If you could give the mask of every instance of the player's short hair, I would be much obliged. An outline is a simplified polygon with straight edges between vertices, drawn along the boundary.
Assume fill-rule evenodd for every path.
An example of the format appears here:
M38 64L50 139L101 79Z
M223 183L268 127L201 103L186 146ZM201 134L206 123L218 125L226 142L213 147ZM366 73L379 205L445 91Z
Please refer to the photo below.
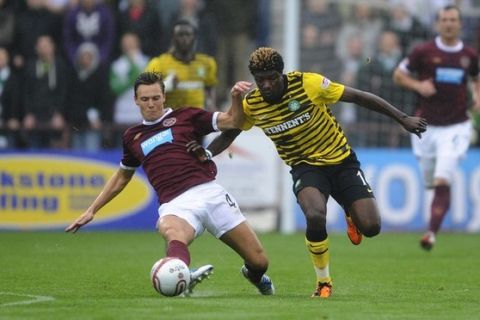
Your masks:
M137 95L137 90L140 85L151 85L157 83L161 86L162 93L165 93L165 85L163 81L163 77L161 73L157 72L142 72L136 79L134 84L134 88L135 98Z
M198 30L197 24L193 21L189 19L185 18L181 18L177 20L176 20L172 27L171 31L173 36L173 34L177 26L187 26L193 29L193 32L195 36L197 33L197 28Z
M273 70L283 73L284 66L284 62L282 57L275 49L267 47L261 47L257 49L250 55L248 67L252 75L258 72L263 71L269 71Z
M459 20L462 21L462 15L459 7L455 5L450 5L452 4L442 7L441 9L437 11L436 16L436 20L437 22L440 18L440 13L446 11L452 10L456 10L457 11L459 16Z

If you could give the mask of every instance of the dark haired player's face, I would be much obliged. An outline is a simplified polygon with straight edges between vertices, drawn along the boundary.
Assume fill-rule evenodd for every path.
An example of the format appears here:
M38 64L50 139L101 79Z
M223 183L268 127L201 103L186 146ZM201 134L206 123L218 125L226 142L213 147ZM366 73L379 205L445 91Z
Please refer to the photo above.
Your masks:
M135 102L139 107L143 118L147 121L153 121L157 120L163 116L164 112L164 108L165 96L162 91L160 84L156 83L151 85L139 85L136 93Z
M254 78L256 84L259 89L262 96L267 102L275 102L281 99L283 95L284 91L284 86L283 75L277 71L261 71L255 73Z
M453 40L457 38L460 34L462 25L459 12L455 9L448 10L444 10L440 11L437 20L437 27L438 31L442 38L449 40Z
M177 49L178 50L182 52L188 52L192 50L195 42L195 34L194 30L191 26L185 25L177 25L174 30L173 39L174 45Z

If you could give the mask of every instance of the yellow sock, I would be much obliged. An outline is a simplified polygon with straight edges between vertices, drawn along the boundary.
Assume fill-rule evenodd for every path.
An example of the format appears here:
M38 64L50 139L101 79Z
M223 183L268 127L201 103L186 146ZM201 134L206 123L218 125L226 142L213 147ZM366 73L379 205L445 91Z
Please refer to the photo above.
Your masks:
M328 238L320 242L311 242L305 238L305 243L309 252L317 277L317 282L322 282L331 283L331 278L329 272L329 243Z

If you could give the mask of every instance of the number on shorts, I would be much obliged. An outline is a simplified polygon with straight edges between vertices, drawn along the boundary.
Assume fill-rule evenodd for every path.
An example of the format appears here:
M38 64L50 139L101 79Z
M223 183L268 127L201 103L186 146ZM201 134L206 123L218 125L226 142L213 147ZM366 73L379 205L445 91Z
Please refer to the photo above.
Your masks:
M357 176L359 176L363 184L363 185L367 186L368 185L365 178L364 177L361 171L357 171Z
M227 194L225 195L226 201L229 205L231 207L235 207L236 209L236 204L231 198L229 195L230 194Z

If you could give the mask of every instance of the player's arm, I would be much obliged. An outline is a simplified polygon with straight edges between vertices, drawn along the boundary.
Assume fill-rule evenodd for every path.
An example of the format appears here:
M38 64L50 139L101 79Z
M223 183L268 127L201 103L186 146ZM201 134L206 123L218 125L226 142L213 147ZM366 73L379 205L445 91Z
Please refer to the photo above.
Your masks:
M400 64L395 70L393 74L393 80L396 84L408 89L416 92L424 97L428 97L436 94L436 89L432 79L419 80L412 76L406 69L404 65Z
M425 119L418 117L410 116L404 113L380 97L371 93L345 86L344 92L343 93L339 100L341 101L354 103L361 106L385 115L395 120L403 126L408 131L415 134L420 137L422 132L426 131L427 123Z
M243 110L242 99L244 94L251 89L252 83L245 81L239 81L232 87L231 91L231 95L232 103L227 112L219 112L217 119L217 126L219 130L223 131L233 129L240 129L245 121L245 114Z
M192 153L202 162L208 161L213 157L219 154L229 147L236 137L241 133L242 129L230 129L232 130L223 131L221 134L214 138L207 148L204 148L199 142L195 140L191 141L186 144L187 151Z
M100 193L97 197L84 213L78 217L75 221L66 228L65 227L65 232L71 232L75 233L78 229L88 223L93 219L95 215L102 207L108 203L120 193L130 181L135 171L119 168L115 174L109 179L104 187Z
M479 77L475 77L477 78L472 79L472 89L473 105L472 109L477 112L480 112L480 79Z

